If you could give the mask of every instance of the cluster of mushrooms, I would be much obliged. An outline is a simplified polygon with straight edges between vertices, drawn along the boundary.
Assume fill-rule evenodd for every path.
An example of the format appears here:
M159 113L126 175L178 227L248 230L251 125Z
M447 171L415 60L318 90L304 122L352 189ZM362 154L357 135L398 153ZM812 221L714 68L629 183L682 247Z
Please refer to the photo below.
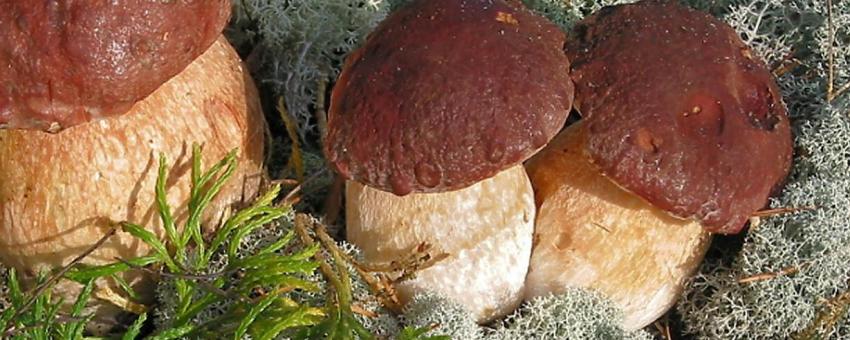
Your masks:
M762 208L787 176L792 158L791 134L786 110L771 73L729 26L714 18L671 1L646 0L634 4L606 7L577 24L567 38L555 25L529 11L517 0L418 0L391 14L347 60L332 94L324 152L336 171L348 180L345 193L347 238L373 263L393 262L423 243L433 244L450 256L397 287L403 301L424 290L433 290L464 305L482 324L511 312L524 300L577 287L599 291L625 310L624 328L638 329L652 322L673 305L689 276L701 261L713 233L738 234L753 213ZM581 120L563 129L572 109L579 112Z
M712 233L737 233L780 185L789 170L792 150L788 118L772 75L731 28L711 16L663 0L605 8L578 24L568 38L557 27L513 0L418 0L390 15L347 60L331 96L325 152L334 169L345 178L347 239L361 248L370 263L392 263L423 243L433 244L450 256L397 287L403 301L420 291L433 290L465 305L482 324L511 312L524 300L574 287L592 288L608 296L626 311L625 328L643 328L670 307L706 250ZM30 277L41 270L62 267L106 233L116 221L133 221L163 235L153 193L160 152L170 160L167 194L178 221L186 218L193 143L203 143L205 159L218 159L238 147L239 169L211 204L206 221L217 221L226 207L254 197L262 170L265 124L254 84L237 54L220 34L230 14L231 1L143 1L122 3L69 1L0 1L0 156L0 261ZM84 260L91 265L148 254L145 243L119 233ZM147 298L150 286L139 272L124 276ZM80 288L64 281L58 295L71 296ZM583 119L563 129L574 108Z
M205 161L217 161L237 147L239 164L232 179L212 202L205 221L215 222L227 206L254 198L262 169L266 127L256 88L240 58L221 33L230 16L231 0L199 1L130 1L119 4L101 1L0 1L0 110L0 261L30 279L41 270L61 267L86 250L111 229L115 221L133 221L162 236L164 232L156 206L154 191L161 153L168 159L167 197L179 226L187 217L193 143L202 144ZM126 233L117 233L83 261L88 264L104 264L149 254L148 246ZM136 272L127 272L123 278L139 291L143 301L153 298L151 281ZM79 286L63 280L53 294L73 303ZM110 303L98 303L93 308L106 319L118 310ZM95 297L102 297L110 282L95 290Z

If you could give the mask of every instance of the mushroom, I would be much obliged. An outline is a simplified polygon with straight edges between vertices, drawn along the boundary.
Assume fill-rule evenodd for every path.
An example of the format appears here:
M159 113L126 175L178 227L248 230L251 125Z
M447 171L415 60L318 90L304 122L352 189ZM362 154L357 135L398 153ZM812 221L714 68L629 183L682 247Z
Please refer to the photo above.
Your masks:
M780 186L789 170L793 150L787 113L771 73L729 26L708 15L667 1L645 1L633 4L605 8L576 25L566 47L576 88L576 106L584 119L562 132L554 141L527 164L538 208L535 245L527 281L528 297L540 296L572 287L596 288L621 306L625 312L624 326L629 329L642 328L660 316L673 304L707 248L711 233L738 233L751 215L765 205L770 194Z
M191 150L193 143L202 143L205 162L217 161L237 147L239 165L232 178L210 204L205 220L210 226L220 218L226 207L254 196L262 169L265 126L255 86L235 51L220 34L229 12L230 2L138 2L115 5L97 2L5 2L0 5L0 29L11 34L0 37L0 96L0 116L7 128L32 128L0 130L0 262L30 277L40 270L59 268L99 240L110 227L109 221L130 221L149 228L160 236L164 234L157 212L154 190L160 152L166 156L170 164L167 186L168 203L173 207L178 226L185 222L191 182ZM117 233L83 261L93 266L148 254L148 246L127 234ZM152 297L150 288L140 273L128 273L125 277L144 297ZM79 286L63 280L53 293L73 302ZM94 306L105 319L115 311L114 307L101 304Z
M540 149L562 128L572 103L573 88L568 75L569 62L562 51L565 36L555 25L532 13L518 2L482 0L419 0L391 14L347 60L332 94L325 151L331 165L346 179L347 240L361 248L367 262L385 264L401 258L425 242L450 256L418 274L397 286L402 303L418 292L433 290L466 306L480 323L508 313L520 303L531 247L534 212L533 191L521 163Z

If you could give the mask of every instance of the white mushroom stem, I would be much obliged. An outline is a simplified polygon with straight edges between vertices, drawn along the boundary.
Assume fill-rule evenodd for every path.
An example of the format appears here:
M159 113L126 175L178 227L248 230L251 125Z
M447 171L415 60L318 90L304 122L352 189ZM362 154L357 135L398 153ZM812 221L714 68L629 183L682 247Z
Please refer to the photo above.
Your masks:
M686 281L701 261L710 241L710 235L696 222L674 218L635 195L625 191L600 173L591 163L584 150L585 132L580 121L565 130L526 165L534 187L538 209L535 234L535 242L527 282L527 298L560 292L569 287L589 288L601 292L622 308L625 313L624 327L631 330L644 327L665 313L677 300Z
M503 171L491 178L457 191L433 194L412 194L401 197L348 181L346 192L347 239L361 249L369 263L384 264L404 258L414 248L425 241L450 256L433 266L418 272L414 279L402 283L397 287L403 303L407 302L417 292L434 291L463 305L482 323L507 314L520 305L523 295L523 287L530 257L535 210L531 185L522 166L518 165Z
M169 163L167 186L168 201L179 226L186 220L190 186L192 143L202 143L204 162L208 166L222 158L232 149L239 148L239 165L231 179L210 204L205 219L214 225L228 206L252 197L256 193L262 168L265 126L256 89L235 51L222 37L185 69L123 115L75 126L56 134L24 130L0 130L0 262L30 276L41 270L59 268L95 243L110 229L110 221L132 221L160 235L164 234L155 202L155 186L160 152L166 155ZM116 258L129 259L150 253L146 244L126 233L119 232L85 259L84 263L96 265L115 262ZM79 286L63 280L54 293L73 303ZM139 271L131 271L124 279L138 284ZM142 296L152 292L149 285L140 284Z

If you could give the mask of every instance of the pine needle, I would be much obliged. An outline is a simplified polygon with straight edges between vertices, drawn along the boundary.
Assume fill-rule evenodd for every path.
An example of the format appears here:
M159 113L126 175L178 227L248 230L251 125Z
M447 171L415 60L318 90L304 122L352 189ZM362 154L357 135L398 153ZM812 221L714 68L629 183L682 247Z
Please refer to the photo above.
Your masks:
M110 238L115 235L117 229L113 226L98 241L72 260L58 271L50 276L47 280L40 284L31 291L25 294L29 297L26 303L16 309L15 313L8 319L14 320L27 312L35 304L39 297L42 297L47 290L51 288L73 267L79 263L92 253L99 248ZM0 334L6 334L10 330L6 328ZM14 322L6 325L7 327L14 326Z
M142 304L136 303L125 296L118 293L109 287L104 286L95 290L94 295L97 298L109 302L125 311L139 315L148 311L148 307Z
M778 271L772 272L762 273L741 278L738 279L738 283L744 284L751 283L773 279L777 277L782 276L792 275L798 273L801 267L795 266L789 266Z
M827 20L829 39L828 59L827 90L827 94L826 98L828 103L831 103L836 96L834 89L835 76L834 75L834 48L835 38L833 22L833 5L832 0L827 0Z
M315 114L320 135L320 140L322 143L324 142L328 132L327 114L325 106L325 97L327 93L328 77L323 73L318 83L316 94L317 97L315 102L316 104L316 110Z
M780 215L785 214L793 214L801 212L817 210L817 207L811 206L807 206L805 207L785 207L770 209L761 210L753 213L751 217L767 217Z
M284 98L282 96L278 98L278 102L276 108L282 121L284 122L288 136L291 142L291 153L287 167L295 171L296 178L299 182L303 181L305 172L300 140L297 130L297 125L294 119L290 115L287 110Z

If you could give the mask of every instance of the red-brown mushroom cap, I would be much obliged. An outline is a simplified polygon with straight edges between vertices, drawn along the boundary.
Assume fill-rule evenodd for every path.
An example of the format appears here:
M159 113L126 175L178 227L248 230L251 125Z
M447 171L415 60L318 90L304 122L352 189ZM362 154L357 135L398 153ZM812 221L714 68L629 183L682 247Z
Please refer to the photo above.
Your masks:
M230 15L231 3L227 0L199 1L123 1L117 4L107 1L64 0L60 1L0 1L0 127L44 130L53 132L94 119L124 113L137 101L147 96L163 83L178 73L210 46L220 34Z
M623 187L679 217L698 219L710 232L737 233L752 213L764 206L769 195L787 175L792 155L791 133L785 107L771 73L728 25L706 14L667 1L644 1L639 3L605 8L576 26L573 39L568 43L567 52L573 64L572 77L576 85L576 106L587 121L589 129L588 151L603 173Z
M569 62L562 50L565 36L554 24L530 12L519 1L485 0L419 0L391 14L369 37L364 45L349 57L333 92L328 120L329 130L325 145L325 154L341 175L378 189L404 195L413 192L438 192L458 189L474 184L526 159L546 144L563 126L572 104L573 88L568 76Z

